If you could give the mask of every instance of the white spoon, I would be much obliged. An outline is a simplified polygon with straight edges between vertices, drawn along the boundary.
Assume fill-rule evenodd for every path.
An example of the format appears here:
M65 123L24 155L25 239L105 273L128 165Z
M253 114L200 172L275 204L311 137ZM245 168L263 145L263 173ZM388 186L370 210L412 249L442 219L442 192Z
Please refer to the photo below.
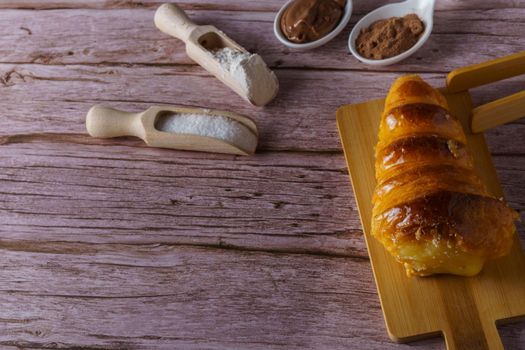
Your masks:
M366 64L378 66L384 66L396 63L408 57L417 51L427 40L431 33L433 24L433 16L435 0L407 0L403 2L383 6L371 12L360 20L354 27L349 37L349 47L350 51L357 59ZM396 56L378 60L368 59L360 55L357 50L355 43L362 29L366 28L376 21L393 17L402 17L413 12L424 22L425 28L423 33L416 44L408 50Z

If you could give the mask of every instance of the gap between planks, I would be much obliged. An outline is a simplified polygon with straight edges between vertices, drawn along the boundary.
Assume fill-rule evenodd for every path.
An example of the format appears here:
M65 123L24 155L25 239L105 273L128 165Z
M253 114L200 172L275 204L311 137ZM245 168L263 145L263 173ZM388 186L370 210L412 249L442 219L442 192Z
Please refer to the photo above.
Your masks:
M145 68L149 67L162 68L174 68L181 67L194 68L201 71L200 76L212 77L214 76L203 69L196 63L150 63L140 62L136 63L120 62L116 61L95 63L91 62L51 62L47 63L43 62L15 61L0 61L0 64L23 66L39 65L51 67L55 66L62 67L70 67L81 66L107 68L119 67L128 68ZM440 69L430 70L408 70L410 69L393 71L376 69L367 67L357 68L316 67L314 66L302 66L298 67L292 66L277 66L268 65L272 70L277 71L333 72L362 73L376 73L381 74L385 73L410 74L448 74L449 70ZM0 84L6 80L7 72L0 79ZM7 85L5 82L3 85Z
M323 257L342 258L358 261L369 261L368 255L364 255L350 254L310 249L292 248L275 249L237 246L223 242L219 239L218 244L192 243L165 243L161 242L153 243L98 243L82 242L60 241L42 241L32 240L28 241L20 240L14 241L4 240L0 240L0 251L53 254L87 255L113 252L115 248L120 249L146 250L151 249L153 250L160 249L164 250L174 248L187 247L197 249L204 251L208 250L213 251L236 251L242 253L262 253L276 255L302 255Z

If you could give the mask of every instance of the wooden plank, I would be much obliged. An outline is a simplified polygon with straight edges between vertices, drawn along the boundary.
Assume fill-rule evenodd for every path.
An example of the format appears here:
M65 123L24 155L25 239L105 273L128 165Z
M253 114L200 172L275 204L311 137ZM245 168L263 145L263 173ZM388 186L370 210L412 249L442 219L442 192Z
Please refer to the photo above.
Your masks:
M162 242L172 244L213 246L227 248L349 256L368 258L342 154L291 153L285 152L257 154L253 157L239 157L113 145L106 141L98 145L73 144L68 141L39 140L35 138L31 143L14 143L1 145L0 160L0 237L15 241L117 243L141 244ZM494 158L510 203L516 210L525 211L525 164L523 157L503 156ZM525 232L520 225L520 234L525 240Z
M187 12L196 23L216 25L249 50L260 53L271 67L311 67L337 69L426 72L431 71L444 73L467 64L471 64L495 58L503 54L523 50L521 33L525 32L525 8L508 7L487 11L474 6L468 11L452 8L436 13L433 33L429 40L419 52L401 63L393 66L374 68L361 64L348 53L347 43L349 32L359 17L354 16L346 30L334 40L319 50L305 52L290 50L278 42L273 33L274 12L259 12L246 10L222 11L198 10ZM153 24L154 8L138 9L88 10L52 10L48 11L10 10L1 11L4 19L0 24L0 62L9 63L77 64L113 63L124 64L194 64L186 55L183 43L160 32Z
M279 94L274 101L264 108L253 107L199 67L189 66L163 67L135 66L87 66L83 65L51 66L37 64L23 65L0 64L0 90L2 97L0 108L10 118L0 118L0 136L47 132L80 134L85 132L84 122L86 113L92 105L99 103L130 111L142 111L152 105L167 104L204 107L230 111L251 117L257 122L260 134L259 150L341 151L335 124L335 110L345 103L355 103L371 98L383 97L389 85L399 74L395 73L384 73L285 69L277 71L281 87ZM495 152L503 148L509 153L522 154L525 146L518 142L509 143L507 139L522 139L525 134L525 121L518 121L519 125L513 124L499 128L491 132L491 145ZM511 91L523 86L525 80L525 76L498 85L498 89L482 89L478 95L481 100L495 100L502 91ZM424 78L437 86L444 84L444 74L423 74ZM340 89L333 89L333 84L345 87Z
M0 134L12 134L42 132L63 132L84 133L84 117L92 103L105 103L123 110L134 108L130 103L143 102L138 110L145 110L145 104L167 104L208 107L212 109L227 110L251 117L258 123L262 149L313 150L340 151L335 124L335 110L342 104L363 99L371 95L381 96L397 74L383 74L383 79L378 83L377 74L343 72L280 70L276 73L280 81L280 92L276 99L264 108L253 107L199 67L191 66L162 67L136 66L131 67L81 66L11 65L0 65L0 74L5 82L0 89L2 93L2 106L12 118L0 120ZM425 75L432 81L438 83L440 75ZM19 101L22 97L28 104L14 106L12 101ZM66 110L57 110L61 106L56 101L68 102ZM331 87L336 83L349 88L336 90ZM36 113L40 116L37 120L30 115Z
M0 8L50 9L79 8L102 8L106 9L125 8L157 7L166 1L150 0L49 0L44 1L38 0L0 0ZM283 4L282 0L267 0L263 1L253 0L231 0L227 1L221 0L177 0L184 8L209 9L228 9L232 10L269 11L278 11ZM443 0L436 3L436 10L442 10L451 9L458 10L471 9L473 8L487 10L502 8L525 8L525 0L502 1L484 0L474 0L467 2L459 2L456 0ZM361 15L389 2L388 0L381 0L379 1L355 1L353 13Z
M274 254L156 245L137 246L54 244L55 252L41 252L38 242L13 247L0 242L2 284L0 291L0 346L19 346L23 348L80 347L90 349L322 349L406 349L410 347L390 343L380 318L381 313L368 262L358 259L334 258L306 255ZM512 349L521 349L525 324L507 329L504 340ZM440 338L414 344L409 349L443 349Z
M34 0L0 0L0 8L7 9L21 9L40 10L63 9L116 9L129 8L133 9L146 8L156 8L167 1L149 0L84 0L80 1L76 0L48 0L44 1ZM231 1L211 0L200 0L196 1L188 0L177 0L176 3L181 5L184 9L203 9L232 10L269 11L278 10L282 5L282 1L278 0L268 0L264 1L250 0L235 0Z
M337 113L338 125L367 244L376 283L389 334L393 340L404 342L444 334L448 349L503 349L496 327L497 321L514 320L525 315L525 279L521 273L525 268L525 256L517 238L509 255L497 260L486 262L483 271L478 275L468 278L449 275L434 276L423 278L408 278L404 269L371 234L372 205L370 201L376 184L374 173L374 152L381 113L384 107L384 98L360 104L343 106ZM468 147L473 155L476 172L486 186L489 193L497 198L504 196L482 134L474 135L466 131ZM450 109L460 120L467 131L472 107L469 92L446 95Z
M15 240L150 243L161 242L194 245L210 245L230 248L241 247L246 249L301 252L366 257L357 215L353 214L354 203L350 193L342 156L338 154L317 155L312 153L286 154L264 153L249 157L204 154L145 148L94 146L46 143L2 145L0 177L1 206L0 211L0 237Z

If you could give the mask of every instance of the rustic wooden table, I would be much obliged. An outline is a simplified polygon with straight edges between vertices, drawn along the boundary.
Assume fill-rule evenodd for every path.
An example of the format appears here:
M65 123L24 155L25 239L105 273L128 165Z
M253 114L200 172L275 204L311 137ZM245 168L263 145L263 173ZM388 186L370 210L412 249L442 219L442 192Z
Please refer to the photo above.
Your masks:
M182 43L159 32L152 23L158 1L93 0L75 1L0 0L0 160L0 345L2 349L43 348L120 349L408 349L408 345L392 344L386 333L335 124L335 109L343 104L381 97L398 74L415 71L436 86L443 86L447 71L525 49L525 0L438 1L433 35L425 46L405 62L388 68L371 68L358 63L347 51L346 42L350 29L361 16L387 1L356 0L350 25L343 34L324 47L304 53L287 50L273 37L272 19L284 0L185 0L179 2L197 22L215 24L248 49L260 53L277 73L282 87L276 100L265 108L253 108L186 57ZM84 120L87 110L96 102L138 112L153 104L174 104L231 110L255 118L261 130L260 147L254 158L149 149L136 139L96 140L85 135ZM492 130L487 136L509 203L520 212L525 209L525 121L521 120ZM483 103L523 89L525 76L474 90L475 103ZM525 322L499 327L507 349L525 349ZM442 338L413 343L414 349L443 349ZM523 242L525 233L522 223L518 228Z

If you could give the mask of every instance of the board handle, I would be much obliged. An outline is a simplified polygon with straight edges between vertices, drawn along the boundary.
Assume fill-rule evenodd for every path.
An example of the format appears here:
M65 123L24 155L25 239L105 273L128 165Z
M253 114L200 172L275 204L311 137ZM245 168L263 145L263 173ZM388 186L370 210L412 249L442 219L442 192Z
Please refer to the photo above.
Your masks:
M519 75L525 74L525 50L524 51L497 59L457 69L449 73L447 77L447 88L448 92L454 93L467 90L471 88ZM515 94L499 99L473 109L471 117L471 133L477 133L482 132L491 128L516 120L525 116L525 90Z
M144 128L141 122L140 114L126 112L107 107L100 105L94 105L88 112L86 118L86 128L90 136L100 138L108 138L124 136L135 136L143 139L145 134L144 132Z
M504 350L504 348L495 323L484 323L481 328L481 324L460 324L454 329L448 329L443 331L447 350L464 350L468 349L477 350Z
M518 93L505 97L477 107L472 110L471 121L471 131L474 133L478 133L509 122L525 117L525 90Z
M500 58L452 70L447 76L447 90L452 93L463 91L476 87L523 74L525 74L525 50L517 53Z
M187 15L184 10L175 4L169 4L167 3L160 6L157 10L154 17L154 23L158 29L167 34L186 42L193 30L198 27Z

